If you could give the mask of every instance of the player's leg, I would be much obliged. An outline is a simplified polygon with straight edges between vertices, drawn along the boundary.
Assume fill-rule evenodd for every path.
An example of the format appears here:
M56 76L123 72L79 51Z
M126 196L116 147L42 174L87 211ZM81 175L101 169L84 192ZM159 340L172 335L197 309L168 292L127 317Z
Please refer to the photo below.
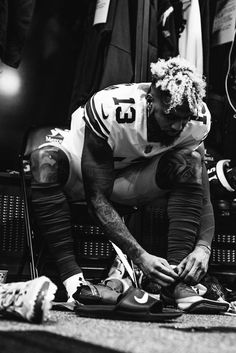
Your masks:
M32 186L31 184L32 196L32 206L36 223L40 233L44 238L49 248L51 253L55 260L62 280L70 298L79 284L84 282L82 271L75 259L73 239L71 232L71 218L70 209L65 195L63 191L63 185L65 184L69 174L69 162L67 156L61 149L54 146L46 146L34 151L31 156Z
M162 156L159 162L156 177L157 184L164 189L170 189L167 209L169 221L168 242L168 262L173 265L178 265L194 248L199 229L201 215L203 203L202 174L202 164L201 155L197 152L190 153L186 151L171 151Z

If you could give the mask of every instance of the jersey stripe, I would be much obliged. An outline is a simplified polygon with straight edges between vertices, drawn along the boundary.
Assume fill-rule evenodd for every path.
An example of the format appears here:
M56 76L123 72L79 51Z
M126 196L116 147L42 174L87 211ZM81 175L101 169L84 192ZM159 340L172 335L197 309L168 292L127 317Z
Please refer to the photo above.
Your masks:
M92 103L92 109L98 121L105 132L106 132L109 136L110 132L101 119L96 109L94 101L94 95L91 99Z
M84 117L83 117L86 124L89 127L101 137L107 140L108 138L108 136L102 132L102 131L97 121L96 121L92 112L91 106L89 102L85 104L85 113L86 113Z

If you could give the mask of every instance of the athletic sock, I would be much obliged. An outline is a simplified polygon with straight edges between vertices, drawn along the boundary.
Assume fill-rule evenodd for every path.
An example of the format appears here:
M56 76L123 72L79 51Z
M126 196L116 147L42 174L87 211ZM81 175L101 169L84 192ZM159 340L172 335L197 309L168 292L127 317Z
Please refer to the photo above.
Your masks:
M68 297L68 301L74 300L72 296L77 290L77 288L87 283L86 280L85 280L82 272L79 273L74 275L70 277L63 281L63 283L67 291Z
M181 185L170 192L167 209L169 221L168 242L168 260L171 265L177 265L193 250L198 232L200 221L202 206L202 189L201 185L190 183Z

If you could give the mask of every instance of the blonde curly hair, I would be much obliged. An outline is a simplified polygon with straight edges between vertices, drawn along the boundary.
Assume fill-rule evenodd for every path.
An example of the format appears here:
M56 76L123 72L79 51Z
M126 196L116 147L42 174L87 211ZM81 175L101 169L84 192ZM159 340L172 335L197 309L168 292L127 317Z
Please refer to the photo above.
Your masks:
M154 86L162 91L168 92L170 97L166 111L168 113L173 109L184 104L187 102L190 110L193 114L196 114L198 105L201 105L206 92L205 90L206 86L205 78L197 72L196 68L190 63L186 60L178 56L167 60L160 59L155 63L151 63L150 68L151 66L152 80Z

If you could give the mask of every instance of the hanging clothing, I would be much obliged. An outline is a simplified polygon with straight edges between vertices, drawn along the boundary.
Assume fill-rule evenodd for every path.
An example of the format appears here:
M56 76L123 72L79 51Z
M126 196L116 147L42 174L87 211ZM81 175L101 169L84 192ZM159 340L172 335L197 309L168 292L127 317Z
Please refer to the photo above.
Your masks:
M160 58L168 59L168 58L177 56L179 54L178 43L179 35L184 27L183 19L182 14L182 4L181 0L150 0L149 27L148 50L148 63L155 62ZM148 69L147 75L149 81L151 81L151 73Z
M162 58L166 59L177 56L179 52L178 48L179 26L181 22L179 15L180 14L179 9L182 9L182 4L180 0L160 0L158 3L158 11L159 15L158 24L159 22L158 31L158 56Z
M235 1L216 2L211 0L210 6L212 21L212 29L213 27L211 42L215 44L211 46L211 64L209 68L209 78L210 88L208 105L212 115L212 125L213 131L209 136L211 145L219 150L223 156L232 160L234 166L236 163L235 141L236 129L236 97L236 52L235 31L233 27L232 27L232 31L227 32L227 36L218 35L221 33L225 33L225 21L222 20L222 16L226 14L230 25L231 21L235 24L235 18L236 14L231 10L235 10ZM217 21L220 17L221 21ZM228 29L231 28L228 24Z
M133 76L133 69L131 49L131 39L129 17L129 2L126 0L118 0L116 5L116 9L114 18L114 22L112 30L110 43L108 45L107 52L104 65L104 69L101 80L99 88L102 89L108 86L115 84L132 82Z
M78 35L78 43L76 43L76 47L77 53L75 75L74 80L69 112L69 116L80 106L84 104L93 93L98 90L104 59L104 43L106 42L109 29L107 31L105 25L93 26L94 15L96 6L96 1L92 0L88 5L87 12L82 24L79 28ZM109 8L108 22L110 17L110 10ZM82 42L79 38L83 38ZM103 31L100 29L103 28ZM79 13L78 17L80 17Z
M158 57L158 1L156 0L150 0L149 19L149 25L148 46L148 64L149 66L151 62L156 62ZM149 69L148 72L148 81L151 81L151 74Z
M231 118L228 122L228 130L227 143L227 147L228 154L231 159L234 166L236 166L236 150L235 145L236 145L235 141L236 131L236 31L235 29L234 39L231 45L229 55L228 70L225 79L225 83L226 95L228 103L230 107L231 114Z
M201 18L199 4L198 0L182 0L183 6L183 16L186 21L186 26L179 39L179 50L180 56L186 59L196 66L196 67L201 75L203 72L203 52L202 37Z
M203 73L206 78L208 84L209 80L209 76L210 56L210 46L211 26L211 22L210 15L211 17L210 10L210 0L199 0L200 13L201 17L202 38L203 54Z
M34 0L0 0L0 58L2 62L12 67L16 68L19 66L22 56L22 52L33 14L34 4Z
M108 15L106 23L93 26L94 13L96 6L96 2L91 2L87 19L85 20L84 40L79 52L71 101L70 113L73 113L78 107L82 105L96 92L100 89L113 84L127 82L131 82L133 77L133 70L131 54L129 14L129 2L126 0L110 0Z

